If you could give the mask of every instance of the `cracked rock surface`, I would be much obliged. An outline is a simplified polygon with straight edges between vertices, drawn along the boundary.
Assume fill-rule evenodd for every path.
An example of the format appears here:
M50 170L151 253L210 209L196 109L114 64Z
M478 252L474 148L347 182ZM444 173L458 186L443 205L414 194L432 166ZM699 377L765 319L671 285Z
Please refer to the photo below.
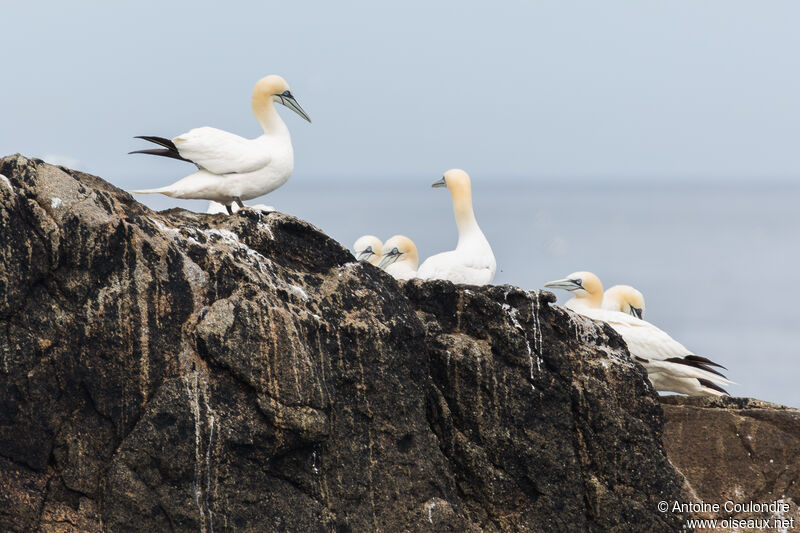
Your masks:
M357 264L346 249L309 224L288 215L245 210L234 216L194 214L180 209L154 213L100 178L13 155L0 162L0 247L0 531L389 531L678 531L683 517L656 511L656 502L680 498L682 478L671 466L662 443L663 412L642 368L631 362L624 344L612 330L552 305L553 295L506 286L480 288L414 281L401 285L371 265Z

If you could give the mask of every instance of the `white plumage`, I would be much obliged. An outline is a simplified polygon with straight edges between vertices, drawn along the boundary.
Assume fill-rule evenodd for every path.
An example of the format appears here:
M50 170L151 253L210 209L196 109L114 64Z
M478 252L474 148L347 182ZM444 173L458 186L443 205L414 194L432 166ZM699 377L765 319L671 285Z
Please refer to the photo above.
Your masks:
M379 238L373 235L365 235L358 238L353 245L354 255L358 261L365 261L377 267L381 259L383 244Z
M272 75L262 79L255 86L252 98L253 112L263 127L264 134L254 139L247 139L232 133L209 127L195 128L172 139L148 136L142 138L161 146L162 148L130 152L158 155L191 162L198 166L198 171L170 185L161 188L131 191L140 194L160 193L171 197L185 199L207 199L225 205L228 212L232 214L231 203L244 208L242 201L265 195L285 184L293 171L293 149L289 131L275 109L275 103L282 103L310 122L309 118L293 97L286 82L279 76Z
M483 285L491 283L496 271L496 262L491 247L476 221L472 205L471 186L469 176L462 170L454 169L447 172L441 180L433 184L434 187L447 187L451 193L455 218L458 229L458 243L454 250L433 255L424 261L417 271L417 277L424 279L444 279L460 284Z
M402 235L395 235L385 242L381 251L382 258L377 266L398 280L408 280L417 277L418 255L416 246L411 239Z
M643 311L644 299L640 292L631 287L623 286L612 293L605 303L610 309L601 308L602 285L597 277L588 272L576 272L564 279L551 282L544 285L581 293L567 303L573 303L572 310L589 318L608 323L625 341L632 357L644 366L655 389L692 395L723 395L728 393L722 388L733 383L720 374L714 367L723 368L706 358L696 355L656 326L633 315ZM631 310L627 314L622 309Z

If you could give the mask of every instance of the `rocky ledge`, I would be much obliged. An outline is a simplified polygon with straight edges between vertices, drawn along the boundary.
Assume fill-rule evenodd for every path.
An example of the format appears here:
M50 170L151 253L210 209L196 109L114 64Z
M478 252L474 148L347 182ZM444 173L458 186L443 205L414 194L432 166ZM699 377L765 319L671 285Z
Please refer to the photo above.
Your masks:
M348 251L311 225L287 215L246 210L234 216L202 215L181 210L153 212L97 177L13 155L0 164L0 292L0 528L4 531L621 531L678 531L688 515L658 511L658 503L700 495L716 498L732 487L723 460L754 461L731 449L732 427L774 428L761 448L742 437L733 444L782 465L796 464L793 451L772 452L800 433L796 413L767 406L661 405L642 368L631 361L623 342L611 329L552 305L553 295L506 286L477 288L437 282L399 284L375 267L356 263ZM767 488L793 496L796 467L785 474L763 466L740 470L745 493L757 478ZM717 420L704 455L695 454L704 411L715 410Z

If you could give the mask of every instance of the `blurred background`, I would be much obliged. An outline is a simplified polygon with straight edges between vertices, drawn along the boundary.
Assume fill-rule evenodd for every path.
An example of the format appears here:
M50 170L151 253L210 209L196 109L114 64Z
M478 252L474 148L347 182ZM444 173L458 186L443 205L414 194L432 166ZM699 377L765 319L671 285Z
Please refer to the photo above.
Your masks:
M0 40L0 154L22 153L96 174L124 189L166 185L192 171L187 163L126 153L146 146L133 135L175 136L193 127L209 125L255 138L261 132L249 108L254 81L270 73L282 74L314 121L309 125L287 109L279 109L295 140L295 172L284 188L251 203L264 203L310 221L348 247L361 234L406 234L416 241L422 258L453 247L457 237L448 193L429 187L447 168L462 167L472 175L476 215L499 260L496 281L532 289L577 270L595 271L606 285L630 283L646 294L646 317L697 353L726 365L733 393L800 407L800 335L794 307L800 299L797 264L800 259L800 71L798 64L800 4L789 1L638 2L634 1L426 2L412 0L393 7L364 2L162 3L43 2L5 5ZM177 206L204 212L207 203L141 195L137 199L157 210Z

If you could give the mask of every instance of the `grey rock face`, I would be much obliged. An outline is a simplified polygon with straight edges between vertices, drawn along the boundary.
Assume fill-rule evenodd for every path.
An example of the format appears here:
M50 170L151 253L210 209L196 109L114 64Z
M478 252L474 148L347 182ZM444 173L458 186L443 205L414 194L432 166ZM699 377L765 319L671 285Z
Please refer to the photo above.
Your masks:
M682 517L657 512L657 501L680 498L681 480L668 462L662 442L663 413L641 367L632 363L620 339L609 329L550 305L553 295L506 287L460 287L444 282L410 282L402 286L373 266L355 263L348 251L307 223L283 214L245 211L231 217L174 210L154 213L99 178L12 155L0 161L0 233L0 530L19 531L678 531Z

